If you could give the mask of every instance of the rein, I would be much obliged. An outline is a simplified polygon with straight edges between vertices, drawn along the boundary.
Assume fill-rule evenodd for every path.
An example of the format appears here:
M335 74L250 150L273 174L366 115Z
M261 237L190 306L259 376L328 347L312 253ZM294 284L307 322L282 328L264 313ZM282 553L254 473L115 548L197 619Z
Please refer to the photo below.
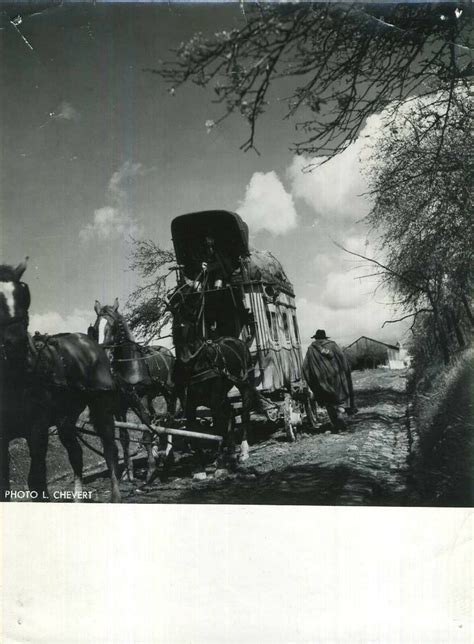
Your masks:
M200 345L197 350L193 353L187 358L180 358L181 362L185 363L183 364L188 364L197 357L206 345L211 344L212 344L212 341L208 340L207 340Z
M164 357L159 350L155 351L151 348L149 349L154 352L147 354L143 355L145 348L138 343L134 340L128 339L124 339L122 343L104 344L100 345L105 349L112 349L121 348L128 345L135 347L142 355L140 357L124 358L118 358L114 357L112 362L121 363L127 362L146 361L158 357L160 358L165 368L168 369L168 365ZM150 377L151 379L151 375L149 372Z
M125 362L146 361L158 357L162 360L165 367L168 368L166 361L159 351L140 357L128 358L114 358L113 362ZM138 344L136 348L142 349Z

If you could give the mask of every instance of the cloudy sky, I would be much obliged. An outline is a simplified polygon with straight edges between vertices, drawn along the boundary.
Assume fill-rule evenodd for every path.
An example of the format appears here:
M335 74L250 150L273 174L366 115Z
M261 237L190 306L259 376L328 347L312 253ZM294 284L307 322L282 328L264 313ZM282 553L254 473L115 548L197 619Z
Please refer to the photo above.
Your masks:
M0 122L1 133L0 236L1 262L17 263L27 254L31 260L25 277L32 291L31 331L85 330L93 318L94 299L110 304L117 295L124 304L138 277L128 270L129 236L151 238L166 247L170 246L170 221L181 213L215 208L237 210L249 224L253 246L269 249L280 259L295 287L302 337L307 338L318 328L325 328L328 334L345 345L363 334L395 342L405 330L398 325L380 326L393 315L386 293L373 293L377 283L363 278L359 264L333 244L333 239L356 251L372 253L374 244L361 220L368 210L360 159L368 134L378 131L379 117L372 117L358 141L338 157L310 173L302 171L312 160L294 156L288 149L295 136L291 124L281 119L285 112L277 99L285 88L274 87L274 102L259 127L257 142L261 155L240 152L239 146L247 137L245 122L230 118L214 129L205 125L221 115L209 92L189 85L172 95L160 77L142 71L171 56L169 51L198 31L209 34L241 24L243 17L237 6L99 5L57 7L22 20L21 34L3 22L0 32L1 77Z

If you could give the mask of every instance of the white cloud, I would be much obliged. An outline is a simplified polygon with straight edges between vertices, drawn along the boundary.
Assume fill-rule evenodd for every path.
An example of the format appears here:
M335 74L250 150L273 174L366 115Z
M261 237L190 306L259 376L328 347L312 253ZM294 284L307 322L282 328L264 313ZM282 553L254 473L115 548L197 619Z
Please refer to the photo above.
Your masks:
M350 270L340 271L334 270L324 275L319 284L314 284L311 292L306 292L305 296L297 300L297 311L303 343L307 344L316 329L324 328L328 335L343 345L347 345L362 335L368 336L385 342L394 343L403 337L410 325L410 320L383 326L384 321L396 319L402 315L395 305L389 291L380 286L377 276L373 276L374 266L359 264ZM357 242L362 245L364 241L362 237L360 240L349 240L358 249Z
M141 164L127 161L117 171L113 173L109 181L106 194L107 205L95 210L92 222L88 223L80 232L80 240L85 241L96 239L101 241L108 240L120 239L141 234L141 228L136 219L130 211L128 205L127 184L136 177L145 175L149 171Z
M51 334L63 332L77 332L86 333L89 326L95 319L95 315L93 311L88 311L80 309L75 309L70 315L64 316L54 311L43 313L33 313L30 315L29 328L32 333L36 331Z
M277 235L283 234L295 228L297 223L297 215L292 196L286 190L275 172L271 171L267 173L258 172L254 173L246 189L245 197L237 208L253 233L264 230Z
M334 217L359 219L368 212L367 199L360 196L367 188L360 171L358 160L359 149L354 143L337 157L310 172L304 169L312 163L312 159L302 156L295 156L291 165L288 170L288 176L292 185L292 194L297 198L303 199L313 210L324 218Z
M349 219L357 222L368 213L370 205L369 199L362 194L367 192L367 183L361 171L367 154L365 150L367 138L377 133L380 127L381 120L379 116L372 116L356 141L346 148L343 152L321 165L322 159L303 156L295 156L287 171L287 176L291 183L291 190L293 197L300 198L325 220Z
M102 241L123 238L130 236L137 236L141 230L135 219L128 214L114 207L106 206L94 211L93 222L86 225L80 232L80 238L85 241L95 238Z
M326 275L326 285L320 297L320 301L335 310L344 309L350 309L359 305L363 305L367 298L372 297L376 284L366 279L358 277L361 273L360 271L337 273L333 272Z

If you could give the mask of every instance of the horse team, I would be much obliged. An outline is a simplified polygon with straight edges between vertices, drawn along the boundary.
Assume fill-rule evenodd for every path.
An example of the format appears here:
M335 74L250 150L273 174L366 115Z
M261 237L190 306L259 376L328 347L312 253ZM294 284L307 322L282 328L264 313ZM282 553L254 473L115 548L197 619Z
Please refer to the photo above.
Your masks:
M29 287L21 280L26 268L26 261L15 267L0 264L0 500L8 500L10 487L9 462L9 441L21 437L27 440L31 461L28 484L36 499L48 500L46 460L50 427L56 426L60 440L66 449L74 474L74 485L77 499L82 497L83 456L77 433L78 416L88 407L90 420L102 443L111 481L111 501L120 502L118 449L116 445L114 419L124 419L131 408L150 429L142 439L147 451L147 482L152 478L156 467L152 441L153 399L160 394L166 401L168 415L175 416L178 398L190 429L196 423L196 409L200 405L210 408L215 431L223 436L221 457L228 457L232 446L233 414L227 395L232 387L238 387L242 401L242 438L240 459L248 458L248 434L251 407L258 404L249 349L243 341L229 337L203 342L196 332L196 313L181 306L179 288L171 298L170 307L173 313L173 336L177 352L176 358L165 347L144 347L135 342L116 300L111 307L95 303L96 321L87 333L66 333L49 336L28 334L30 296ZM128 430L120 429L120 436L124 457L124 474L132 481L134 474L130 456ZM168 438L164 462L172 460L172 444Z

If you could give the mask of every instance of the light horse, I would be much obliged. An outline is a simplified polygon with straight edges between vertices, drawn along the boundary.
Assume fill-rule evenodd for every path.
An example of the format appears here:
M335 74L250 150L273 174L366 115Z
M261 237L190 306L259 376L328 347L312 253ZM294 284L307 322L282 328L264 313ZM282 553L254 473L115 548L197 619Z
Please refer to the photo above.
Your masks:
M102 306L100 302L96 300L94 309L97 316L95 323L88 332L108 353L115 378L122 390L120 410L117 415L118 419L125 421L129 407L135 411L143 422L150 424L155 414L153 400L160 395L165 399L168 416L174 416L176 409L176 394L173 379L175 358L167 348L160 346L142 346L136 342L124 317L119 311L119 302L116 297L113 305ZM153 436L151 431L143 431L143 443L147 452L147 470L146 481L148 482L154 477L156 466L153 450ZM123 450L125 466L125 474L131 482L134 478L133 465L129 450L130 439L128 430L120 428L120 438ZM165 467L173 460L172 437L168 435L164 459ZM148 409L147 411L140 400L146 396Z
M175 382L180 399L184 400L186 421L191 430L196 421L196 411L198 406L204 406L210 409L213 421L213 429L223 437L220 457L227 455L233 451L233 410L227 395L234 386L239 390L242 403L241 415L242 421L242 433L239 460L244 461L249 458L248 434L250 426L250 413L253 407L258 407L258 395L254 386L254 371L250 352L246 343L234 337L221 337L215 340L204 340L201 335L199 313L186 297L185 289L180 286L170 298L169 307L173 314L173 336L176 354Z
M77 439L76 426L79 415L88 406L93 424L103 443L105 458L111 477L111 496L114 503L121 500L118 478L118 454L114 439L113 408L116 403L116 393L109 364L104 351L85 335L69 333L31 338L28 333L28 313L30 298L28 286L20 280L27 266L25 262L14 268L4 265L0 266L0 384L1 498L8 501L10 495L9 466L9 441L22 436L27 439L31 458L28 486L38 500L48 500L46 461L49 427L56 425L59 437L67 451L74 473L76 500L82 497L82 450Z

